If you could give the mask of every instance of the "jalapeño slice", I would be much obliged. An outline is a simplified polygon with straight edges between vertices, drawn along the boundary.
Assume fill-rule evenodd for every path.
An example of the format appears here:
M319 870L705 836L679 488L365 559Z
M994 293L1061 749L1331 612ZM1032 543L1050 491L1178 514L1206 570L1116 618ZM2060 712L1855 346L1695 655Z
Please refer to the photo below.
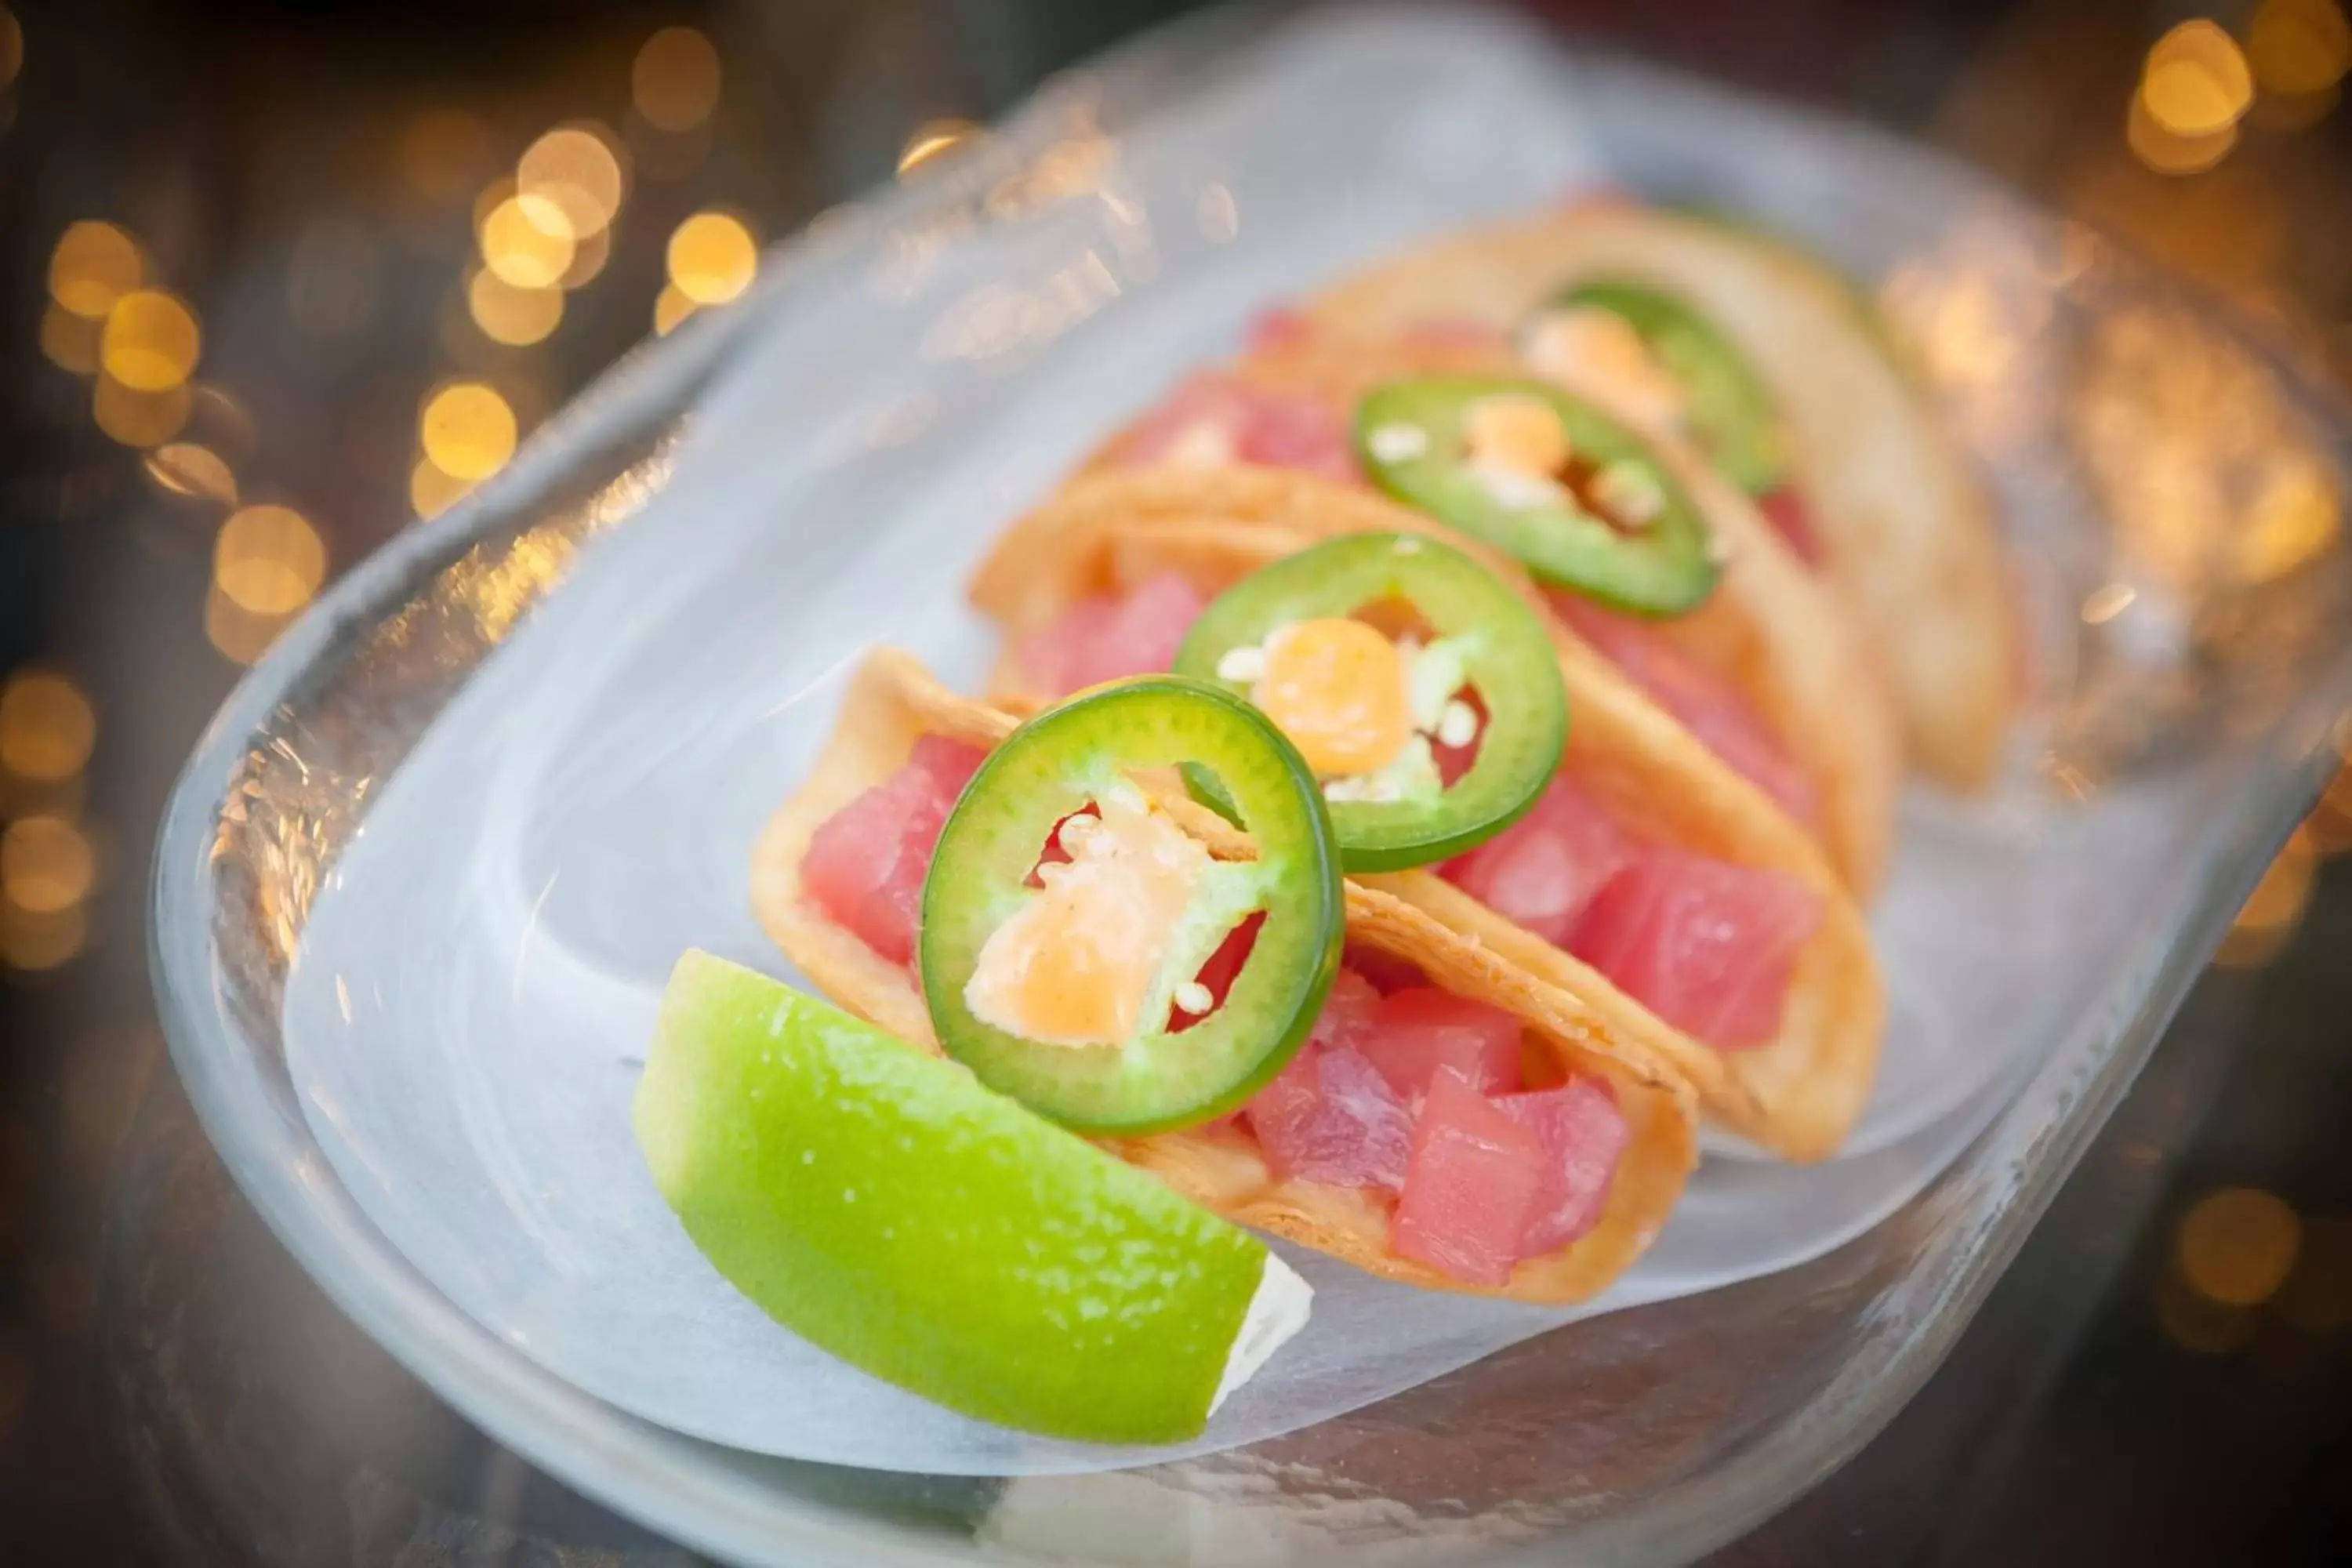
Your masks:
M1786 478L1785 439L1769 391L1746 357L1714 323L1684 300L1645 284L1628 280L1599 279L1571 287L1550 303L1549 310L1601 310L1622 320L1685 394L1685 421L1700 447L1720 471L1751 495L1760 497L1779 489Z
M1238 1106L1281 1068L1308 1035L1336 972L1343 931L1343 891L1336 845L1319 789L1296 750L1259 711L1221 689L1162 675L1101 686L1043 713L1010 734L981 765L947 819L924 886L919 942L921 987L942 1048L990 1087L1078 1131L1139 1135L1203 1121ZM1181 765L1201 765L1219 778L1254 845L1255 858L1199 864L1191 839L1171 858L1164 837L1129 861L1139 884L1108 876L1075 895L1072 867L1040 866L1046 845L1076 842L1070 820L1098 815L1090 831L1112 838L1118 823L1139 824L1152 835L1172 833L1136 779ZM1128 1021L1114 1037L1052 1038L1044 1026L1009 1016L1004 997L1016 994L1066 1025L1081 997L1123 968L1141 980L1121 994ZM1219 1005L1194 1007L1204 967L1246 925L1255 935ZM1044 938L1033 946L991 945L999 935ZM1185 887L1171 909L1169 888Z
M1358 406L1354 435L1361 467L1382 489L1420 510L1511 552L1540 578L1634 614L1665 617L1689 610L1705 599L1718 576L1707 525L1690 498L1642 437L1580 398L1542 382L1470 376L1429 376L1395 381L1373 389ZM1568 460L1554 472L1537 474L1475 458L1466 425L1489 398L1544 405L1558 420Z
M1384 531L1336 538L1271 563L1230 587L1192 624L1175 658L1174 669L1251 697L1270 673L1265 650L1283 637L1365 614L1410 623L1412 642L1397 641L1386 662L1351 673L1356 683L1381 680L1402 686L1410 738L1372 768L1323 779L1343 868L1350 872L1394 870L1451 858L1499 833L1532 807L1559 767L1570 717L1557 654L1539 618L1490 573L1456 549L1434 540ZM1203 802L1230 816L1233 805L1209 771L1187 767L1188 784ZM1459 752L1475 744L1468 767L1449 785L1442 782L1432 748ZM1327 706L1363 708L1357 692L1326 686Z

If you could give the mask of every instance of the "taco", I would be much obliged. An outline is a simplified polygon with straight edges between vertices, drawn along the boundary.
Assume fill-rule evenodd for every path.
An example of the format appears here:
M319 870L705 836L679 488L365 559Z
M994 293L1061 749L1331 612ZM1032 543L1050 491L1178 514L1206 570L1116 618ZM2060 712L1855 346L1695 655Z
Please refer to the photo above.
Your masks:
M1630 1267L1664 1222L1696 1158L1691 1090L1633 1034L1386 892L1331 877L1331 950L1320 963L1284 959L1290 897L1314 901L1276 824L1260 841L1149 776L1147 805L1121 805L1126 784L1095 790L1095 842L1112 835L1117 814L1136 809L1229 872L1267 862L1267 909L1206 940L1211 957L1174 996L1163 1043L1203 1032L1167 1072L1139 1079L1050 1062L1039 1085L1034 1058L1055 1048L973 1026L974 998L1001 985L986 954L1024 915L990 919L979 968L941 969L968 948L976 883L969 846L1031 810L1016 864L1043 856L1025 887L1048 889L1047 861L1089 851L1070 826L1086 813L1003 797L1054 752L1055 732L1107 722L1113 745L1134 729L1131 716L1106 721L1110 703L1150 713L1160 686L1195 703L1230 701L1189 682L1122 682L1030 721L949 692L904 653L874 653L847 684L837 726L812 771L765 826L752 853L751 903L764 928L818 990L922 1051L939 1053L941 1025L970 1047L950 1052L994 1086L1024 1086L1032 1104L1067 1090L1056 1112L1116 1153L1223 1216L1304 1244L1377 1275L1414 1284L1555 1304L1588 1299ZM1232 1048L1274 1052L1206 1094L1173 1131L1104 1131L1130 1110L1129 1098L1195 1089L1185 1075ZM1251 1017L1218 1035L1223 1014L1264 1006L1295 984L1311 991L1291 1026L1310 1032L1294 1058ZM1454 1187L1451 1214L1430 1208L1444 1182L1413 1184L1405 1168L1481 1149L1506 1152ZM1446 1228L1482 1224L1479 1199L1498 1190L1525 1219L1502 1252ZM920 975L968 972L951 997L925 998ZM1455 1114L1500 1130L1489 1142L1451 1137ZM1423 1047L1439 1034L1458 1070L1433 1070ZM1513 1148L1549 1159L1537 1192ZM1024 911L1048 900L998 889ZM1160 1100L1132 1121L1146 1124L1172 1103ZM1423 1029L1397 1052L1396 1030Z
M1307 309L1315 328L1380 343L1408 333L1507 340L1535 367L1571 386L1611 385L1655 421L1680 429L1850 596L1881 651L1910 760L1927 774L1958 788L1981 787L1998 766L2014 712L2019 659L1997 532L1983 492L1927 399L1888 352L1871 310L1833 271L1789 247L1718 221L1621 203L1599 203L1446 238L1370 266L1322 292Z
M1570 715L1556 774L1529 810L1494 837L1450 858L1361 878L1574 998L1670 1061L1693 1083L1710 1118L1790 1160L1816 1160L1833 1152L1867 1101L1885 1015L1882 986L1864 922L1851 895L1806 835L1557 622L1549 628ZM1018 576L1024 591L1004 600L1012 639L993 688L1008 709L1031 710L1060 694L1030 682L1030 670L1069 671L1074 657L1136 668L1206 669L1214 648L1184 652L1229 603L1287 563L1309 577L1333 575L1314 560L1340 540L1384 538L1369 525L1396 520L1396 510L1366 496L1288 514L1277 507L1209 503L1311 481L1236 469L1199 476L1140 475L1116 483L1154 486L1160 499L1193 481L1192 505L1145 506L1053 531L1060 551ZM1543 596L1492 550L1423 523L1420 536L1478 560L1503 591L1535 605ZM1486 711L1505 712L1510 693L1479 687Z
M1548 610L1570 626L1579 646L1612 662L1740 774L1814 834L1848 885L1865 897L1880 881L1891 847L1900 742L1856 623L1841 600L1803 566L1742 494L1670 435L1640 430L1603 391L1587 398L1528 384L1524 371L1495 346L1459 334L1366 345L1293 329L1279 333L1230 366L1192 377L1161 405L1109 438L1080 474L1005 533L975 576L971 597L987 614L1016 630L1038 623L1032 606L1053 596L1053 563L1064 539L1108 521L1183 517L1274 521L1316 534L1369 529L1421 529L1459 542L1465 525L1496 554L1535 566ZM1579 442L1617 447L1624 460L1607 471L1652 473L1672 508L1619 552L1612 539L1546 572L1547 550L1488 519L1459 519L1379 493L1365 481L1366 443L1388 427L1351 428L1378 396L1433 399L1440 419L1464 409L1528 404L1576 423ZM1606 603L1594 584L1643 603L1637 614ZM1611 578L1611 554L1631 555L1634 571ZM1677 516L1686 520L1685 539L1661 540ZM1147 605L1172 617L1182 606Z

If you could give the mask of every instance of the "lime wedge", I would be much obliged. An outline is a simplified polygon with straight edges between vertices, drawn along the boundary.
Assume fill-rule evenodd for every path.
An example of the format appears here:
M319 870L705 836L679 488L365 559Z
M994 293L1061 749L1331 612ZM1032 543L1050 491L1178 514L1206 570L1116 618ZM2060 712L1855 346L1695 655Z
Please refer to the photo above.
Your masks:
M964 1414L1034 1433L1108 1443L1161 1443L1197 1436L1215 1405L1306 1321L1308 1288L1258 1240L1178 1197L1157 1182L981 1085L963 1068L922 1055L873 1026L761 974L694 950L674 969L633 1113L637 1138L656 1183L698 1247L732 1284L789 1330L864 1371Z

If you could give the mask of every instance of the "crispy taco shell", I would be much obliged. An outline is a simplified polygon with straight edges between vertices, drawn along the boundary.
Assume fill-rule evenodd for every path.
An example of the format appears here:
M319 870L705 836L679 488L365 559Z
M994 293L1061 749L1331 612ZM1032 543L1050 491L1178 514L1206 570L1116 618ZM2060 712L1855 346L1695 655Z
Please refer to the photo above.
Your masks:
M1103 1142L1105 1148L1159 1176L1177 1192L1231 1220L1300 1242L1384 1279L1553 1305L1582 1300L1601 1291L1643 1251L1667 1217L1696 1160L1696 1110L1689 1089L1634 1036L1621 1034L1607 1018L1385 892L1349 883L1346 900L1348 939L1413 963L1439 987L1513 1012L1566 1069L1608 1082L1631 1132L1600 1221L1585 1237L1554 1253L1522 1262L1503 1288L1471 1286L1391 1253L1387 1243L1391 1202L1381 1194L1277 1178L1246 1131L1232 1126ZM883 959L828 918L803 890L798 871L813 831L836 810L896 771L926 732L989 747L1015 727L1010 714L947 691L908 655L886 648L872 655L849 683L836 730L804 783L773 814L753 848L751 899L763 928L821 992L928 1053L939 1050L914 973ZM1247 841L1220 819L1178 796L1164 803L1218 855L1246 855Z
M1670 433L1644 430L1729 555L1716 590L1697 611L1655 626L1654 632L1732 682L1815 789L1820 840L1850 888L1866 897L1881 881L1891 849L1901 750L1894 714L1849 606L1801 562L1748 500ZM1078 477L1014 524L983 562L970 590L974 605L1016 631L1044 624L1037 606L1066 607L1054 576L1066 540L1107 522L1184 517L1276 523L1318 537L1370 530L1420 531L1463 544L1464 535L1370 490L1287 469L1118 466L1133 429L1114 436ZM1232 366L1233 374L1264 386L1314 396L1348 412L1368 389L1397 376L1439 370L1525 374L1490 351L1401 342L1373 346L1318 340L1254 354ZM1527 592L1549 620L1555 619L1517 563L1488 547L1473 552ZM1610 407L1606 389L1579 389Z
M1792 467L1811 510L1831 574L1851 595L1881 648L1910 757L1924 773L1959 788L1981 787L1998 766L2014 711L2018 658L1998 536L1986 498L1933 408L1882 348L1864 306L1835 274L1792 249L1713 220L1612 202L1454 236L1370 267L1319 294L1309 309L1318 327L1378 342L1434 319L1508 329L1570 283L1601 277L1641 279L1689 299L1746 354L1775 398L1793 444Z
M1607 665L1557 629L1571 718L1562 768L1637 834L1739 865L1775 868L1794 876L1822 900L1822 922L1796 962L1778 1036L1759 1048L1721 1052L1671 1027L1578 959L1511 922L1425 868L1362 878L1568 994L1607 1019L1614 1030L1669 1059L1692 1083L1713 1119L1791 1160L1813 1160L1832 1152L1861 1112L1874 1074L1884 1012L1883 989L1864 920L1852 896L1801 829ZM1045 581L1067 602L1091 593L1114 591L1172 570L1210 595L1316 537L1284 525L1180 512L1126 523L1108 522L1068 536ZM1018 695L1017 672L1005 668L1007 708L1029 710L1036 700ZM1049 619L1058 605L1039 596L1027 612Z

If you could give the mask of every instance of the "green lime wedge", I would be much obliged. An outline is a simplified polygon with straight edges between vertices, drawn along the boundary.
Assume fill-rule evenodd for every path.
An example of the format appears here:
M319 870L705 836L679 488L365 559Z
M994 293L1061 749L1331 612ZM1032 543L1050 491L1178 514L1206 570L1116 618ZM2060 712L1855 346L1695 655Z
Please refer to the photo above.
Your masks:
M963 1414L1037 1434L1109 1443L1161 1443L1198 1435L1214 1406L1306 1320L1308 1288L1259 1241L980 1083L963 1068L920 1054L876 1027L765 976L696 950L674 968L633 1114L637 1139L656 1184L698 1247L732 1284L789 1330L864 1371Z

